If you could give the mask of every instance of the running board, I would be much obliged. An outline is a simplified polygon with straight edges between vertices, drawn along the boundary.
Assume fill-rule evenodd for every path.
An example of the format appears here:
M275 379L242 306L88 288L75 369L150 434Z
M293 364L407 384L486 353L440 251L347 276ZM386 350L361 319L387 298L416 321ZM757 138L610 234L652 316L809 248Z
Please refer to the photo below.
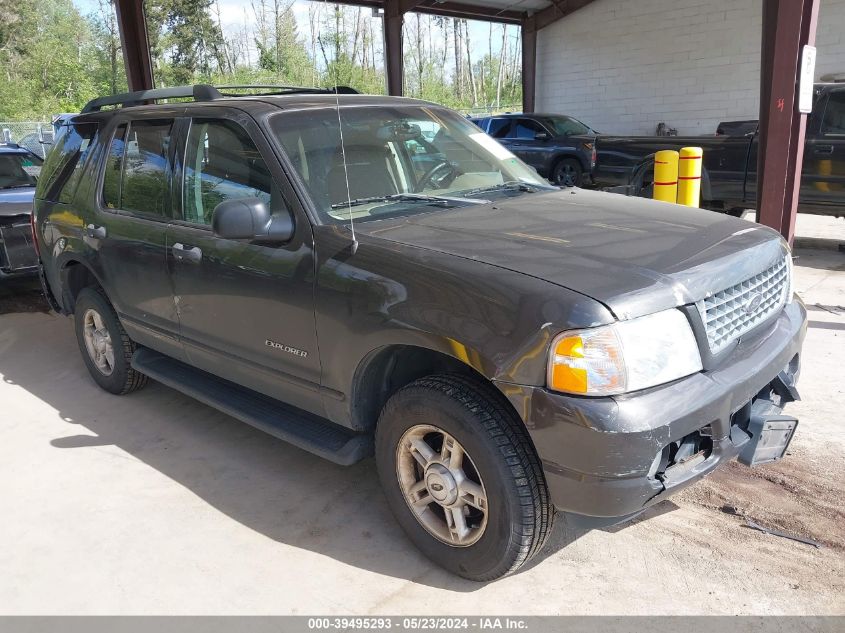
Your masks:
M138 348L132 358L131 364L134 369L162 383L286 442L340 465L351 465L373 454L373 435L355 433L319 417L193 367L175 359L146 348Z

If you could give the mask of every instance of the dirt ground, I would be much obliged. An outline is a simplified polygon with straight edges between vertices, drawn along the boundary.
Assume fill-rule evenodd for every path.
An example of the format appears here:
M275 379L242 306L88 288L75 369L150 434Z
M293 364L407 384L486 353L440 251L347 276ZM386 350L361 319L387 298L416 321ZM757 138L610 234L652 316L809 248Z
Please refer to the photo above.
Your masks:
M801 422L785 460L751 470L734 462L626 525L584 533L558 521L547 548L521 573L491 584L470 583L446 574L417 553L393 521L379 488L372 460L344 469L296 449L156 383L125 398L100 392L87 375L74 341L71 320L47 313L32 284L0 292L0 613L166 614L845 614L845 380L845 254L834 249L797 249L796 286L810 313L799 387L804 398L789 407ZM820 543L820 548L748 528L747 520ZM845 241L845 223L826 230Z

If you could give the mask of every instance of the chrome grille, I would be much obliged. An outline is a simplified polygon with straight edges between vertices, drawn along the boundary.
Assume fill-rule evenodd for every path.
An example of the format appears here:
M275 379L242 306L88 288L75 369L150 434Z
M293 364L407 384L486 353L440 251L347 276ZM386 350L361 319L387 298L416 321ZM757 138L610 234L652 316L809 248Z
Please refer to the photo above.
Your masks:
M774 315L785 304L789 290L789 268L787 255L766 269L742 282L714 294L696 303L707 335L709 347L712 353L720 352L741 336Z

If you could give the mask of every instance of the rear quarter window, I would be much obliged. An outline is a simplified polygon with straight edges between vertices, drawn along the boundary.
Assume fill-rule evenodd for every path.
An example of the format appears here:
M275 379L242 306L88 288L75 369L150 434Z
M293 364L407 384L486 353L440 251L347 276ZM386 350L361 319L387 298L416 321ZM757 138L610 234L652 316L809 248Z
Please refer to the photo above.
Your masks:
M42 167L36 190L36 198L48 200L71 201L78 186L85 160L95 143L98 128L96 123L71 123L61 127Z

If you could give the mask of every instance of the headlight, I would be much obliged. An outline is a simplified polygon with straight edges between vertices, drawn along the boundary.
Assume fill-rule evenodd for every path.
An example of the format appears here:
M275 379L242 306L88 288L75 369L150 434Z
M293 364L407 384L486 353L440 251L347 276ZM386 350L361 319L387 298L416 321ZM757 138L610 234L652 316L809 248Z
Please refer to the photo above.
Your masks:
M689 323L683 313L676 308L665 311L600 327L564 332L553 340L549 359L547 381L549 388L557 391L594 396L604 396L634 391L662 384L700 371L702 367L699 350Z

